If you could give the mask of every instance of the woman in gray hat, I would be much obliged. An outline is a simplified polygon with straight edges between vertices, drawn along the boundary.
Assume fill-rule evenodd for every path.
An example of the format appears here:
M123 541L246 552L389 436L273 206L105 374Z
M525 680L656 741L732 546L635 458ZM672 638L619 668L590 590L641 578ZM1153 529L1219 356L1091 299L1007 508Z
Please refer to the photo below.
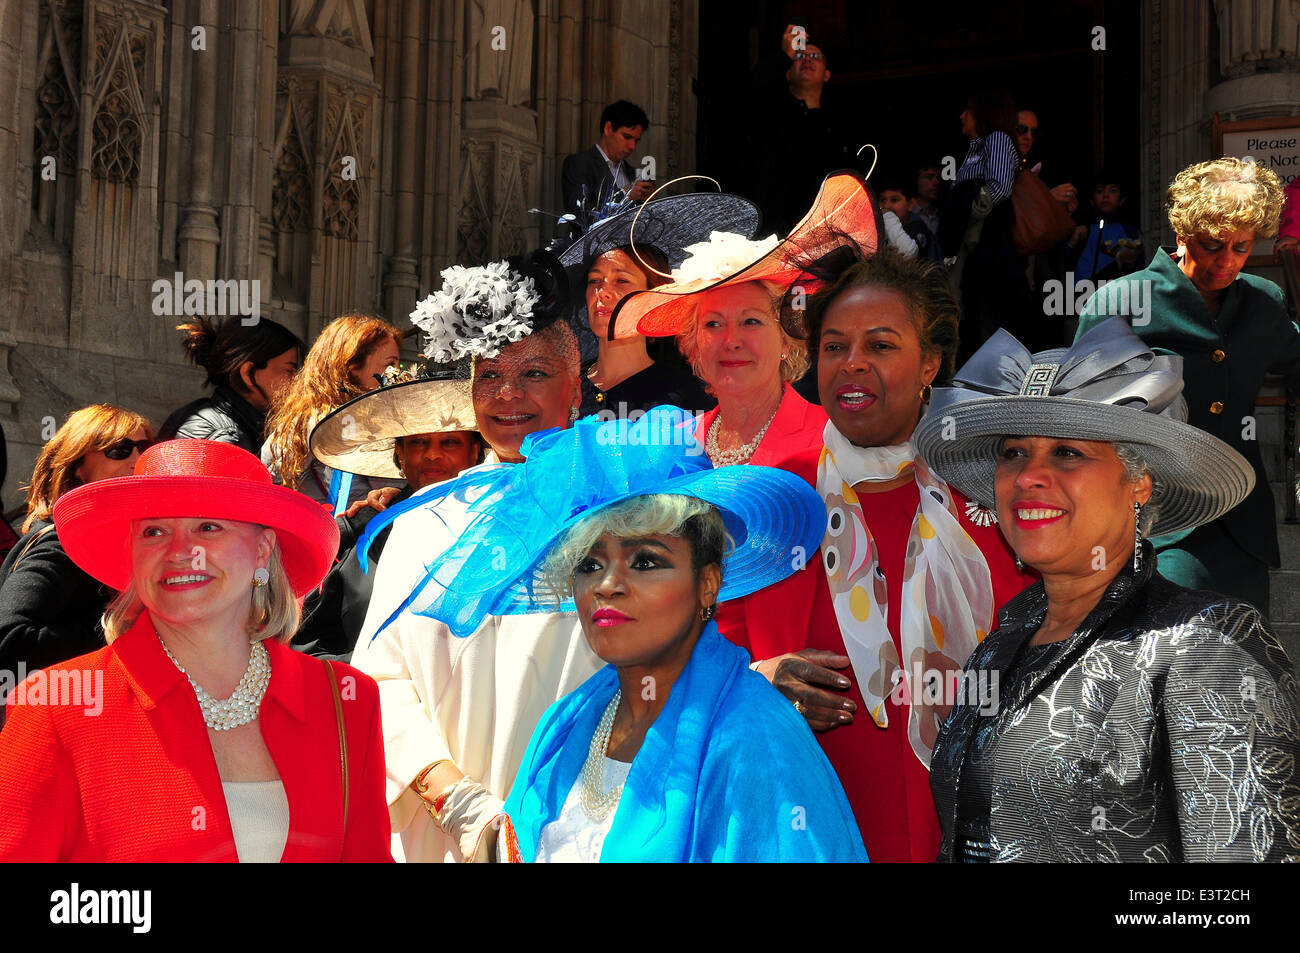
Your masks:
M916 433L917 448L943 478L978 502L995 507L1002 531L1020 558L1043 578L1000 609L999 623L968 660L964 684L996 684L996 704L973 705L974 690L961 693L934 746L930 777L944 835L939 859L955 861L1255 861L1300 859L1300 709L1292 663L1257 609L1245 602L1208 591L1189 591L1160 577L1147 535L1178 531L1216 519L1247 496L1255 480L1249 463L1219 439L1185 423L1180 357L1154 354L1119 318L1101 323L1066 349L1031 354L1001 330L974 355L949 388L935 389L931 410Z

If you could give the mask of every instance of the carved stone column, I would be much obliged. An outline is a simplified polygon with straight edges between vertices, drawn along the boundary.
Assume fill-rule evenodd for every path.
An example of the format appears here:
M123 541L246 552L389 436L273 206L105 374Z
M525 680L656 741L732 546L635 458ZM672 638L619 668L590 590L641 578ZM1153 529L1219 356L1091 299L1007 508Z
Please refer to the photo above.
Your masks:
M190 50L193 64L191 109L193 118L190 161L189 191L190 203L183 209L183 218L178 237L181 268L188 278L208 279L216 276L216 258L221 235L217 223L217 211L213 204L213 165L219 54L217 20L217 0L201 0L197 5L198 20L192 25L203 27L206 34L204 50Z
M1224 80L1210 89L1206 99L1207 113L1229 121L1300 114L1300 4L1293 0L1254 0L1248 3L1237 0L1215 0L1214 7L1220 35L1219 64Z
M1141 226L1145 235L1159 236L1159 244L1172 244L1173 238L1163 207L1164 191L1174 175L1193 162L1204 158L1210 154L1210 116L1203 93L1209 85L1210 56L1210 6L1197 0L1148 0L1144 7L1142 55L1142 73L1147 87L1157 91L1157 95L1140 97L1140 138L1144 203Z
M536 205L538 192L537 176L541 154L535 111L494 101L464 103L460 189L461 203L457 229L458 239L457 260L463 263L483 263L526 251L540 243L536 219L526 211Z
M402 10L402 34L400 40L400 83L397 109L399 137L391 145L396 148L394 203L394 253L384 280L385 306L390 319L398 323L413 310L418 292L417 257L420 241L418 222L419 183L417 175L419 159L426 154L423 137L419 135L420 120L419 95L422 64L423 15L428 6L420 0L406 0Z

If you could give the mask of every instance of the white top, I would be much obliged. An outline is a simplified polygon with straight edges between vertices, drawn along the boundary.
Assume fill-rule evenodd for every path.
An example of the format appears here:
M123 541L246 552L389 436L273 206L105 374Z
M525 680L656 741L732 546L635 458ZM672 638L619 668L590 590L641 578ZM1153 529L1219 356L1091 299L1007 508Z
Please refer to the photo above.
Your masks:
M233 831L237 856L240 863L277 863L281 860L287 841L289 826L289 806L282 782L275 780L262 782L221 782Z
M490 617L469 637L457 638L439 621L406 610L372 642L372 635L407 596L424 573L426 564L444 550L468 523L467 502L447 498L433 510L415 509L396 520L377 569L372 597L351 664L377 680L380 695L387 779L386 791L393 832L401 834L393 856L414 862L461 861L461 847L435 824L409 785L424 766L447 757L504 804L534 729L549 706L584 682L604 665L589 647L576 617L572 612Z
M917 258L918 250L915 240L903 229L901 222L895 213L887 210L883 212L882 217L888 243L893 246L907 258L912 259Z
M535 859L536 863L594 863L599 861L605 839L616 817L621 795L602 821L592 821L581 805L582 781L581 775L571 789L556 820L544 826L540 832ZM631 764L606 757L602 793L607 793L624 784L630 772Z

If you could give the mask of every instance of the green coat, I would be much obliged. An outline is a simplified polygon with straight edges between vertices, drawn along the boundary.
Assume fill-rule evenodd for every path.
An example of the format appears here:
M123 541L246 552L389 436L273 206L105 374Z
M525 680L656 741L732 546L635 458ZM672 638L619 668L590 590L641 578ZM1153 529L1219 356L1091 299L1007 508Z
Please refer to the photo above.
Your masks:
M1213 317L1199 292L1169 254L1159 249L1149 267L1109 283L1094 293L1080 313L1079 336L1107 317L1120 316L1133 321L1134 331L1155 350L1178 354L1184 358L1184 393L1188 406L1188 422L1230 444L1252 464L1257 484L1245 501L1222 517L1223 525L1241 548L1272 567L1280 566L1274 505L1255 432L1255 401L1266 373L1289 375L1291 387L1300 387L1300 332L1286 313L1281 289L1270 281L1243 273L1227 288L1217 317ZM1158 540L1163 547L1188 534L1184 533ZM1135 303L1146 308L1144 315L1134 322Z

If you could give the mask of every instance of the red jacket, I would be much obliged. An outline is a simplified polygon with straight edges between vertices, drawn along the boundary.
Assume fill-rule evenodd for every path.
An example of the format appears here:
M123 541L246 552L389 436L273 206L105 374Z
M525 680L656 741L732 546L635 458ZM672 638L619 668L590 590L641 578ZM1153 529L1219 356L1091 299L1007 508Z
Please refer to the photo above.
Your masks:
M823 432L829 418L822 406L810 404L787 383L783 387L783 394L775 416L749 464L783 469L796 474L811 484L815 484L818 455L823 445ZM697 439L702 445L719 412L716 408L699 416L695 433Z
M35 674L10 694L7 723L0 733L0 860L99 862L235 862L237 857L220 777L198 702L185 676L168 660L147 613L111 645ZM343 699L350 781L348 819L344 830L339 742L334 698L323 662L267 641L272 674L258 720L268 750L277 767L289 803L289 832L282 862L391 861L378 690L372 679L350 666L333 662ZM36 694L41 684L54 684L51 674L77 671L88 684L102 671L102 689L96 698Z
M1292 238L1300 240L1300 175L1288 183L1284 191L1284 202L1279 229L1278 238Z

